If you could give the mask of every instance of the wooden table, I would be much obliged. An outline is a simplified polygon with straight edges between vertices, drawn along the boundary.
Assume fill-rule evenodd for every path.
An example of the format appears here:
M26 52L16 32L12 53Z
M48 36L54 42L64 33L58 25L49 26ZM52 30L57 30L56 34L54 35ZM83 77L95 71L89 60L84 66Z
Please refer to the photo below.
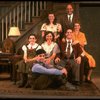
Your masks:
M10 75L10 80L12 77L12 58L13 54L9 53L0 53L0 67L5 67L3 68L5 72L7 70Z
M0 53L0 67L3 67L8 68L8 71L10 75L10 78L12 81L15 80L16 76L16 68L15 64L20 60L23 58L21 57L23 56L9 53Z
M11 59L12 59L12 81L14 81L15 83L17 76L17 68L16 63L21 60L22 60L22 55L13 55Z

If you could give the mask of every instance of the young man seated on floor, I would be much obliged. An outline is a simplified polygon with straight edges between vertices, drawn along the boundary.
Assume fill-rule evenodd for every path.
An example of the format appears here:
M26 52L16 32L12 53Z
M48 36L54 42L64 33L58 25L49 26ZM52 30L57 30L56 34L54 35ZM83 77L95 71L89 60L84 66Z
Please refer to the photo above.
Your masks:
M38 89L45 84L46 86L47 87L42 87L42 89L44 89L50 86L51 83L53 85L53 83L66 84L67 80L65 80L67 76L67 70L63 67L59 69L57 69L54 65L50 65L46 64L45 59L45 54L46 52L42 49L40 49L36 51L36 55L39 56L37 58L37 62L33 65L32 70L33 76L34 78L35 77L34 79L33 77L33 82L34 80L33 85L32 89L33 88L34 89ZM70 84L66 86L69 90L76 90L76 86L75 88L72 84L68 83ZM44 78L43 80L43 76L40 80L41 75L44 75L45 80ZM40 77L36 77L34 76L37 76L37 75ZM48 83L49 81L50 83ZM59 82L56 82L57 81ZM42 82L44 83L41 83Z

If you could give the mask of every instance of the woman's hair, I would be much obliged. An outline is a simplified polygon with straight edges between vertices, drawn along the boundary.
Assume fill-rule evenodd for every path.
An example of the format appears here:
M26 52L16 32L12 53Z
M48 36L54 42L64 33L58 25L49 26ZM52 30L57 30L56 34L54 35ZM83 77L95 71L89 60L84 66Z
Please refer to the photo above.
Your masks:
M51 34L53 37L52 41L54 41L54 33L50 31L47 31L44 36L44 41L46 41L46 36L49 34Z
M76 23L79 24L81 27L81 22L78 20L74 22L74 26Z
M57 22L56 16L53 23L55 26ZM49 17L49 14L53 14L55 16L54 12L52 11L48 13L48 15ZM49 25L50 23L49 19L47 19L46 24Z

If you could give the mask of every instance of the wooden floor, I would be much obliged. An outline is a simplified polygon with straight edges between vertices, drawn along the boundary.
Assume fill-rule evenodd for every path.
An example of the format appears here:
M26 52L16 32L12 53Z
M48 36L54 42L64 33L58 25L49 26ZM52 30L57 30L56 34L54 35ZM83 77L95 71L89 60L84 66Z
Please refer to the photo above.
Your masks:
M10 74L6 72L1 72L0 75L0 80L9 80L10 78Z
M9 80L9 74L5 73L1 73L0 76L0 98L99 98L100 96L100 90L93 84L83 83L80 87L79 85L79 90L77 91L69 91L63 88L63 86L58 89L54 89L42 90L33 90L30 88L18 88L17 85L14 84L13 81Z

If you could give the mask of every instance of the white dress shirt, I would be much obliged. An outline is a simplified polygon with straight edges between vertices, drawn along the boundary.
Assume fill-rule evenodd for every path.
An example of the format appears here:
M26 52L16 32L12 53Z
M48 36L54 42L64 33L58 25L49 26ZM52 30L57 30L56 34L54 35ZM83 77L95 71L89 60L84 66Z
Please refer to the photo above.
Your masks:
M69 20L69 16L72 23L73 15L73 14L69 15L68 14L68 18Z

